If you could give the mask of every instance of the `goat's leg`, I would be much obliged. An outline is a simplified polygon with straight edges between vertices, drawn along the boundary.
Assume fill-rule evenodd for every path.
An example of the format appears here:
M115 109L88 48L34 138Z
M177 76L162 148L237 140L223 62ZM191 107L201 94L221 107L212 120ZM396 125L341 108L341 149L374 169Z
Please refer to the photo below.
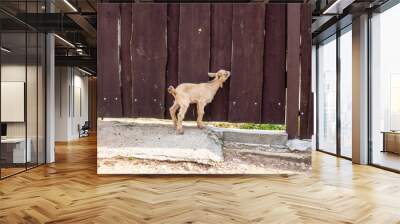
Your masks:
M204 109L205 105L204 103L197 103L197 127L201 129L203 129L205 126L202 120L203 120L204 113Z
M186 113L189 106L190 105L180 105L180 108L178 113L177 126L177 130L176 128L177 134L181 134L185 133L183 131L182 122L184 118Z
M176 114L178 107L179 109L179 105L175 100L174 103L170 108L169 110L171 118L173 122L175 127L177 126L177 119Z

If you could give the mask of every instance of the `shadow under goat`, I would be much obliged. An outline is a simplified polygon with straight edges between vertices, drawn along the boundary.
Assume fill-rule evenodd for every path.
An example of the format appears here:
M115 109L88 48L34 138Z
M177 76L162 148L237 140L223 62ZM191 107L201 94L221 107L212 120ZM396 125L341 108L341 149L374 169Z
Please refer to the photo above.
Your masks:
M196 84L192 83L183 83L179 85L175 88L173 86L169 86L168 91L175 99L173 104L169 109L171 117L173 121L176 128L177 134L183 134L182 122L188 109L191 104L197 104L197 124L198 128L204 128L203 119L204 113L204 109L207 104L211 103L216 93L219 89L223 87L223 83L230 77L230 71L220 70L215 73L208 73L208 76L214 79L206 83L200 83ZM178 116L176 116L176 113L179 108Z

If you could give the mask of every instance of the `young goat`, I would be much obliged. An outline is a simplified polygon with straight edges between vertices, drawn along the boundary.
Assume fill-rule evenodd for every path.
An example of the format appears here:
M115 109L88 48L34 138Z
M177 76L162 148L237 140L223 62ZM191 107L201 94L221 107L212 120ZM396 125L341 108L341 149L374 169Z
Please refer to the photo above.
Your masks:
M175 89L173 86L169 86L168 91L170 94L174 96L175 100L173 104L170 108L170 114L176 128L177 134L183 134L182 122L188 109L190 104L197 103L197 124L198 128L204 128L203 120L204 110L205 106L212 101L218 89L223 87L223 83L230 77L230 71L220 70L216 73L208 73L209 77L214 78L214 79L206 83L192 84L194 83L183 83L179 85ZM176 113L179 108L178 118L176 117Z

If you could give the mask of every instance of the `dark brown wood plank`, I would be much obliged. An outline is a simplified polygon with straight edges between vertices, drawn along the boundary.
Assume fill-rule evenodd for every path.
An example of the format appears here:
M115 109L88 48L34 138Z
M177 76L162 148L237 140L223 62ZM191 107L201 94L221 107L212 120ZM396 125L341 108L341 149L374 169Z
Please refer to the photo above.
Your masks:
M314 133L314 93L310 92L309 100L308 119L307 137L308 138L312 138L312 136Z
M98 39L98 88L98 113L99 117L122 117L122 107L120 85L121 81L119 71L119 57L118 34L118 23L120 12L119 4L111 4L105 3L103 4L98 4L98 25L97 29L99 34Z
M180 4L168 4L167 14L168 18L167 25L167 34L168 56L167 68L166 79L166 88L171 85L175 87L178 85L178 68L179 56L178 52L179 30L179 18ZM169 109L172 105L175 98L166 91L165 90L166 98L166 104L165 117L170 118Z
M233 7L232 44L233 51L232 54L232 73L230 83L230 93L229 120L235 122L261 122L261 116L262 93L263 65L264 38L265 16L265 4L235 4Z
M289 139L298 138L298 127L299 119L298 121L299 107L299 96L300 70L300 10L301 4L294 3L292 4L288 4L287 9L288 20L287 25L288 36L287 39L287 113L286 126Z
M211 7L211 46L210 71L215 72L221 69L231 71L232 35L232 4L213 4ZM224 85L222 89L219 89L212 102L206 111L206 118L215 121L225 121L228 119L229 105L229 91L230 79Z
M97 131L97 79L94 77L89 77L88 80L88 118L90 127L90 131L95 132Z
M133 30L131 51L132 55L133 71L133 117L148 117L163 118L165 107L165 76L167 60L166 30L167 28L167 9L166 4L134 4L132 8L132 22Z
M311 88L311 57L312 45L311 22L311 4L302 4L301 9L301 67L301 84L300 107L300 138L305 139L311 138L312 132L312 122L309 121L309 119L313 119L313 107L311 104L312 97Z
M208 81L208 77L210 54L210 8L209 4L181 4L180 9L179 43L179 56L178 83L193 83L206 82ZM186 119L195 119L196 114L193 106L186 113Z
M286 4L268 4L266 7L266 26L264 53L264 70L263 93L262 116L262 122L266 123L285 124L286 92Z
M133 99L132 78L132 72L131 55L131 51L130 43L132 35L132 8L133 4L121 4L121 49L120 54L121 68L122 90L123 114L124 117L131 117L133 114Z

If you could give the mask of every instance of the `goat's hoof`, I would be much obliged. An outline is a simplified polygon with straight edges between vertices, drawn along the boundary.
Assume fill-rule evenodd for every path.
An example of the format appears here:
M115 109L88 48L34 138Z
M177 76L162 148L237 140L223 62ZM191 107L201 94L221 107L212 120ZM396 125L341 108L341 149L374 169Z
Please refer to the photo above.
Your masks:
M205 125L201 124L196 126L200 129L204 129L205 127Z
M182 130L178 130L177 129L176 134L181 135L185 134L184 133L184 131Z

